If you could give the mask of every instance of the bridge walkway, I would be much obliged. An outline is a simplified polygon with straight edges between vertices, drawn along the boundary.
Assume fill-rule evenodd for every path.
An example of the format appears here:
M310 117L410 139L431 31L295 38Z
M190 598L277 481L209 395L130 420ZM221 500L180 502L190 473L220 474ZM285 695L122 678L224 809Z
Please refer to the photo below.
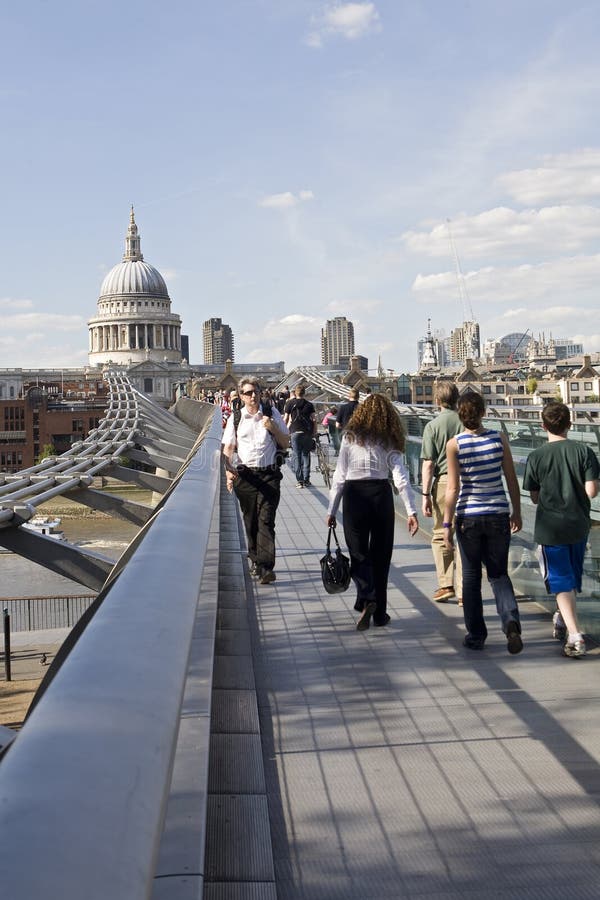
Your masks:
M521 604L525 650L518 656L508 655L488 588L486 612L490 634L484 652L467 651L461 644L464 628L461 611L455 604L436 604L429 599L436 586L428 535L423 531L411 540L398 516L389 595L390 625L357 633L353 589L342 595L328 596L320 582L319 559L324 552L326 491L317 472L313 489L297 490L291 470L285 471L277 523L277 583L265 586L254 583L235 561L243 558L243 550L231 553L233 581L246 588L273 855L245 875L242 861L236 875L221 883L209 837L205 875L205 897L298 900L417 898L421 900L512 898L527 900L562 898L566 890L582 899L600 896L600 721L595 712L600 693L600 649L593 647L584 661L566 660L551 635L550 616L532 601ZM227 622L220 616L216 645L226 637ZM251 867L251 854L240 851Z

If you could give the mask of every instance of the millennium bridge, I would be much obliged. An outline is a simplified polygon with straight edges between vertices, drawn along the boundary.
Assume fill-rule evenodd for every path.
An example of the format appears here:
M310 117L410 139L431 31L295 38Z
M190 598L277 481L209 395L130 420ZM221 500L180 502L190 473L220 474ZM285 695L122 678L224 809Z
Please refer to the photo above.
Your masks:
M334 898L471 898L562 898L566 890L581 898L600 896L600 727L597 723L599 649L594 647L582 661L565 660L551 634L550 606L534 564L533 509L524 499L524 530L512 541L510 569L521 603L525 652L508 656L488 591L485 610L491 632L484 653L474 654L460 646L464 628L458 606L431 602L435 579L427 531L410 540L399 508L390 584L390 626L357 634L351 592L331 597L321 587L318 561L324 550L327 492L318 472L312 490L299 493L285 471L277 527L277 583L263 587L249 577L237 502L224 490L220 460L221 416L213 406L183 399L168 413L134 390L123 375L110 374L110 404L99 427L67 453L0 480L0 545L83 585L96 597L64 642L46 674L20 733L0 729L0 886L8 900L138 900L310 900ZM59 494L140 526L135 538L117 563L87 549L23 529L40 505ZM600 637L597 528L592 529L579 610L587 634ZM418 491L420 435L431 411L398 405L408 437L405 457ZM489 422L508 431L518 472L543 435L532 423ZM94 489L99 477L116 478L154 492L151 507ZM591 426L571 434L598 449L598 432ZM303 376L323 392L333 389L307 369Z

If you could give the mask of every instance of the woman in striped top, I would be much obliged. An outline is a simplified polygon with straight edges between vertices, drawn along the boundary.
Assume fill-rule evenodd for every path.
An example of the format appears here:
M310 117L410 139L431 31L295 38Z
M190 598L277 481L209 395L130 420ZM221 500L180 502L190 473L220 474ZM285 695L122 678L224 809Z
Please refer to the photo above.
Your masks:
M467 632L463 644L470 649L482 649L488 634L483 614L482 591L482 563L486 566L487 576L493 591L509 653L519 653L523 648L518 606L507 570L510 535L521 530L520 492L509 444L505 435L481 426L486 404L480 394L471 391L458 402L458 413L465 430L447 443L448 476L443 527L447 547L452 547L453 516L463 569L463 610ZM502 478L504 474L512 508L511 514Z

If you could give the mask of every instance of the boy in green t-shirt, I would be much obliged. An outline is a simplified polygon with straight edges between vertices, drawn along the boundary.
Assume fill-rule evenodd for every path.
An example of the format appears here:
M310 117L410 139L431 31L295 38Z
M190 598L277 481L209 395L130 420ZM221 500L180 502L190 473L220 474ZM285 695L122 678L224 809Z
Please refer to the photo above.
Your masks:
M528 456L523 481L523 490L529 490L532 501L537 507L533 539L540 545L540 565L548 593L555 593L558 608L553 617L554 637L564 641L564 655L578 659L586 654L585 642L577 621L576 610L576 592L581 592L584 556L590 525L590 499L597 495L600 467L596 456L588 445L566 439L571 423L569 409L564 403L553 402L546 405L542 411L542 424L548 435L548 443L535 450Z

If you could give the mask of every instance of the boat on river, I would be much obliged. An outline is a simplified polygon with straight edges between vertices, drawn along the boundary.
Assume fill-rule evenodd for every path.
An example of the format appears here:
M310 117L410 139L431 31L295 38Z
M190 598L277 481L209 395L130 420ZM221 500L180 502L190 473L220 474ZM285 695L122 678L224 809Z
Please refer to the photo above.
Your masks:
M58 541L66 541L66 537L61 528L61 518L41 515L36 515L26 522L23 523L21 527L34 533L52 538Z

